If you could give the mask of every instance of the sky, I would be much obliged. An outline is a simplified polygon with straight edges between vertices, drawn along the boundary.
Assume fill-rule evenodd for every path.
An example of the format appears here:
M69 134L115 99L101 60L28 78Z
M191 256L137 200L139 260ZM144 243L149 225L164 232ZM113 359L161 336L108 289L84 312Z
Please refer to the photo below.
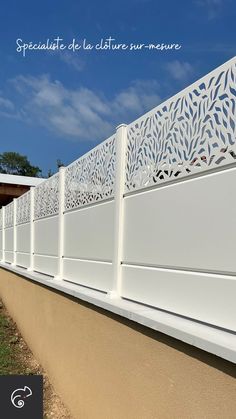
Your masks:
M234 0L111 0L107 1L83 0L43 0L36 2L25 0L2 0L0 12L0 60L0 153L7 151L14 151L27 156L31 163L41 168L43 176L47 177L49 170L55 173L57 158L67 165L113 134L117 125L131 122L146 112L236 55L236 5ZM37 46L53 42L58 37L63 48L54 50L26 49L24 55L22 45L29 46L30 42ZM165 50L146 48L150 44L163 44L178 44L177 49ZM109 37L111 45L124 44L127 49L98 49ZM129 49L131 44L143 44L140 50ZM73 51L72 46L73 41L81 47ZM85 49L90 44L94 48Z

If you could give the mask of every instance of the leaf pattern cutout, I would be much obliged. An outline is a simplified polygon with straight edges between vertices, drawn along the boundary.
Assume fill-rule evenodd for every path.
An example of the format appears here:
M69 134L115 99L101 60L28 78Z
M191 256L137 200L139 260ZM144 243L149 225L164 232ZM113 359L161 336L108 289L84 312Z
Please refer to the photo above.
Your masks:
M13 202L12 202L5 206L5 226L6 228L11 227L13 227L14 219L14 214L13 210L14 210L13 206Z
M132 123L127 127L128 133L128 138L126 156L126 166L125 189L126 193L197 173L223 165L231 164L236 161L236 150L235 146L236 132L235 108L236 104L236 60L234 59L214 71L179 94L160 105L150 112Z
M34 219L37 219L52 215L57 215L59 212L59 172L35 187L34 202Z
M16 221L17 225L18 224L26 223L30 221L31 203L31 196L30 191L28 191L18 198L16 202L17 202Z
M112 136L105 141L77 160L67 167L65 171L65 210L69 210L80 207L110 198L114 196L115 172L116 157L115 136Z

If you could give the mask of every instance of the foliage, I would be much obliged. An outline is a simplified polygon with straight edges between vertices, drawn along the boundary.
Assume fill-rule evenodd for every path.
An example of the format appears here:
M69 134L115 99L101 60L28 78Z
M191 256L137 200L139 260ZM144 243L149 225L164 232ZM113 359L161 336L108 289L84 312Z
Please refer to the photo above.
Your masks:
M41 173L41 169L39 167L31 165L27 157L16 152L5 152L1 154L0 155L0 173L6 174L19 175L24 176L39 177Z
M57 159L56 162L57 169L59 172L60 167L64 167L64 163L59 159ZM48 171L47 177L49 178L55 174L55 172L53 172L50 168Z

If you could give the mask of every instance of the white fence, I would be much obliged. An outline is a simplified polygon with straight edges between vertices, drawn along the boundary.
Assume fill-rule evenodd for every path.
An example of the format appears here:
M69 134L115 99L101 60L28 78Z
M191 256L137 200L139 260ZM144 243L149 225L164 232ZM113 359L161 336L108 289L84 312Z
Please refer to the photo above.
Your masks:
M2 261L51 276L58 279L72 282L107 293L111 297L118 296L226 329L236 331L236 307L235 303L236 287L236 124L236 59L234 58L186 89L127 126L122 125L117 128L116 134L58 173L1 210L0 221L0 252Z

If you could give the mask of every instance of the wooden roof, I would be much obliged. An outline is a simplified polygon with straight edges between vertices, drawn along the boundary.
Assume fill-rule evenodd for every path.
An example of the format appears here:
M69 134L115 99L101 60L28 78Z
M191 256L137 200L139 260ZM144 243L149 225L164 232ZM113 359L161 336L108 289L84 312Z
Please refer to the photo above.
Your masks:
M13 184L14 185L8 184L0 183L0 207L9 203L14 199L12 198L16 198L20 196L26 192L30 189L30 186L19 185Z
M36 178L23 176L3 174L0 174L0 208L6 205L11 202L14 198L16 198L20 196L29 190L31 186L35 186L41 183L45 179L41 178Z

